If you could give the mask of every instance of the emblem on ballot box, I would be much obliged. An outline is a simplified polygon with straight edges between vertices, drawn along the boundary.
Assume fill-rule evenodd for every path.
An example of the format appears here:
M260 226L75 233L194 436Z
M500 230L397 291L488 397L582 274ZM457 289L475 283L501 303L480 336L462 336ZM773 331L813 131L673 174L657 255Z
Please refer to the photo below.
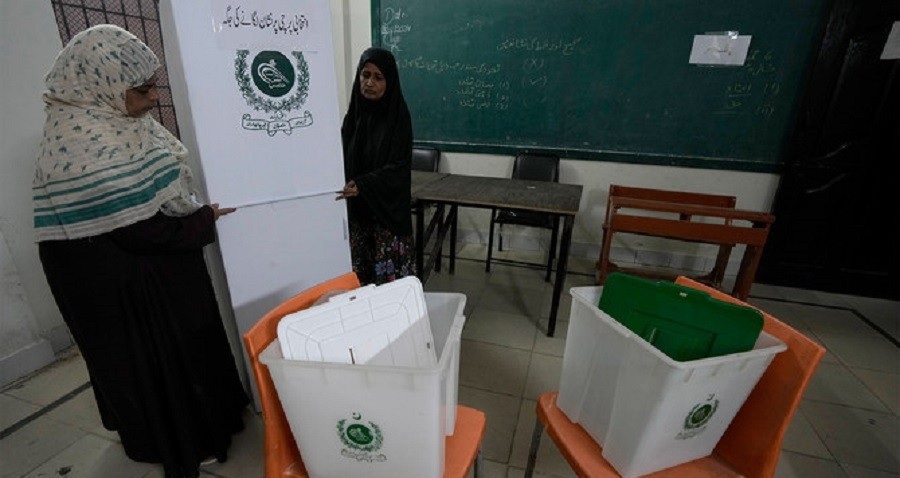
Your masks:
M302 52L290 52L291 58L279 51L261 51L255 54L248 63L251 54L249 50L238 50L235 62L235 77L242 96L250 107L266 116L261 118L249 113L243 115L241 121L242 127L246 130L263 130L271 137L280 131L290 135L294 129L310 126L313 122L312 114L307 110L301 111L308 97L309 79L308 66Z
M711 394L705 402L695 404L685 418L682 432L677 434L676 439L684 440L692 438L705 431L707 424L716 412L719 404L719 400L715 398L715 394Z
M372 421L363 422L360 413L352 413L352 420L344 419L339 420L337 424L338 436L345 447L341 451L342 456L360 461L373 462L385 462L388 458L382 453L376 453L382 447L383 437L380 427Z

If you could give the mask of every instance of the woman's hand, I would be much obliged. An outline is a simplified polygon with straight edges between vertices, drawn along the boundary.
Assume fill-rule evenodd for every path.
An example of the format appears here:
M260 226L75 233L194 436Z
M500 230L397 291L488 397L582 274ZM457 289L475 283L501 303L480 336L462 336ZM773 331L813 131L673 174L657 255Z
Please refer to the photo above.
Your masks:
M237 208L221 208L218 203L213 203L209 205L213 210L214 214L214 219L217 220L222 216L235 212Z
M346 184L342 190L337 192L338 196L334 199L339 200L359 196L359 191L355 181L351 180Z

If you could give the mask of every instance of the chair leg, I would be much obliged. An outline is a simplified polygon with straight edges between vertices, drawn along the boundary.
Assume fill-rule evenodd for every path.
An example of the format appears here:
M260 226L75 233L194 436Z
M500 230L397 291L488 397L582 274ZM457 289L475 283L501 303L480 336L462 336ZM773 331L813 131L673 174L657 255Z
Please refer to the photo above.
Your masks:
M531 478L533 474L534 468L536 461L536 457L540 444L541 439L543 432L543 423L538 419L536 419L531 443L529 453L527 464L523 477L524 478Z
M606 227L604 228L603 238L601 248L601 252L597 263L598 277L597 285L604 285L606 278L610 271L611 265L609 259L613 232Z
M473 468L474 469L473 474L473 478L479 478L481 474L482 462L482 451L480 446L476 455L475 462Z
M501 223L498 228L498 251L503 251L503 242L502 229L503 225Z
M489 273L491 269L492 249L493 245L494 227L495 226L494 219L496 213L496 209L492 209L489 229L489 233L486 262L485 271Z

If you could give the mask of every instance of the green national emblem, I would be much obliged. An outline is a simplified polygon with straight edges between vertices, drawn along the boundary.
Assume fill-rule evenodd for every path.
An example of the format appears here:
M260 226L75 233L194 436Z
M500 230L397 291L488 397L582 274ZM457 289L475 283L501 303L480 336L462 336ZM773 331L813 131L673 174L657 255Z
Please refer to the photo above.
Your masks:
M693 429L704 425L709 421L716 409L718 404L718 400L714 404L706 403L696 405L687 416L685 420L684 427L688 429Z
M293 66L286 56L280 52L274 51L264 51L256 55L252 63L250 72L255 86L263 93L268 96L277 98L284 96L290 92L295 82L295 75Z
M380 427L372 421L364 421L359 413L353 413L351 419L340 419L337 424L337 434L344 447L341 451L342 456L358 461L375 462L384 462L388 458L382 453L377 453L383 445L383 437Z
M689 439L703 432L706 428L706 426L716 412L720 400L715 398L715 394L711 394L706 401L694 405L688 413L683 422L683 430L675 436L678 439Z
M307 110L296 116L292 112L301 110L307 100L309 91L309 68L302 52L290 52L292 59L282 52L269 50L256 53L248 62L250 50L237 50L235 62L235 76L239 91L249 107L258 112L266 113L267 118L255 118L249 113L243 114L241 119L242 127L247 130L265 130L270 137L280 131L290 135L294 129L310 126L313 122L312 113Z

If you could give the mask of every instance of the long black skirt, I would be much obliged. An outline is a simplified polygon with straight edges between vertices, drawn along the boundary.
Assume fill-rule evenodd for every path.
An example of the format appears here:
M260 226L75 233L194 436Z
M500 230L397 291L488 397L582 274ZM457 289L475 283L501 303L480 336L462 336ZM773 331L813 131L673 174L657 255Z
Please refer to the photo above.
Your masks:
M249 400L241 384L220 316L201 247L183 247L200 236L185 237L183 227L173 249L155 244L148 248L145 244L128 245L130 234L107 234L85 239L39 243L40 257L54 297L87 365L98 408L105 428L117 431L127 456L137 461L163 464L167 478L197 477L199 462L210 456L226 461L232 434L243 429L242 414ZM141 226L131 226L131 233L140 233Z

